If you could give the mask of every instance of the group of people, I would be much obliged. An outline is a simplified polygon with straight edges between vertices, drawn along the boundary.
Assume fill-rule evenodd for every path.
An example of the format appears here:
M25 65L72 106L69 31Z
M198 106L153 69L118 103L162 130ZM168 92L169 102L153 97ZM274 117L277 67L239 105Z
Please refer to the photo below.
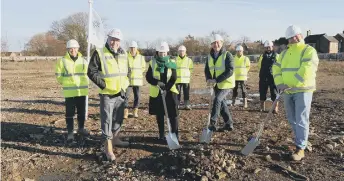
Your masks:
M159 133L157 141L165 142L164 131L164 119L165 115L163 98L167 102L166 106L172 132L179 138L178 129L178 121L182 90L184 94L184 108L191 111L191 106L189 98L191 75L193 71L193 62L186 54L186 49L183 45L178 48L179 55L173 60L169 55L169 47L166 42L162 42L156 48L156 53L149 63L147 71L144 58L137 49L137 43L133 41L127 53L120 45L123 38L122 32L118 29L113 29L108 34L107 40L103 48L97 49L93 52L89 62L84 59L79 51L79 43L75 40L67 41L67 53L56 64L56 75L58 82L62 85L66 109L67 141L73 141L74 135L73 118L77 109L78 133L87 136L89 132L84 126L89 80L95 83L99 88L101 124L102 137L104 138L104 153L111 162L116 159L113 150L113 146L128 146L129 142L120 140L119 135L124 119L128 118L129 110L128 99L130 92L134 91L134 117L139 117L138 110L140 99L140 88L143 84L144 71L146 80L149 84L149 114L156 116ZM265 52L260 56L258 65L259 73L260 111L265 111L265 104L268 87L270 88L271 98L274 102L277 93L284 93L284 105L288 119L294 132L296 149L292 156L292 160L301 160L304 156L304 150L307 144L309 129L309 118L312 94L315 89L315 80L318 62L317 52L312 46L305 45L300 27L292 25L286 29L286 37L289 41L288 48L279 55L273 50L273 43L269 41L264 42ZM245 108L247 108L246 83L250 66L250 60L243 53L243 47L239 45L236 49L236 53L234 57L223 45L224 40L218 33L211 37L211 48L204 70L207 85L213 87L215 93L211 111L210 123L208 129L212 131L234 130L234 124L232 116L226 102L227 95L233 90L233 106L238 93L238 88L241 88ZM222 128L218 129L216 124L221 114L225 124ZM278 105L273 112L278 113Z

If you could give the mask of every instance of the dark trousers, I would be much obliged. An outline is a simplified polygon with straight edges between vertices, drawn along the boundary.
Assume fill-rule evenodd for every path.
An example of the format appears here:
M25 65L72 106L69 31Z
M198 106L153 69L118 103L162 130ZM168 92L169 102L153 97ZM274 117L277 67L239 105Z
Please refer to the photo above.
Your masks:
M128 87L126 91L125 106L127 108L129 107L128 100L129 102L130 92L133 91L134 95L134 101L133 108L138 108L140 103L140 87L138 86L131 86L129 87Z
M225 123L231 125L232 127L233 123L232 117L226 102L226 97L227 95L230 91L230 89L218 89L216 86L214 89L215 93L215 97L213 102L213 106L211 112L211 124L215 125L220 114L223 118Z
M190 85L187 83L180 83L176 84L176 85L179 92L178 97L178 101L182 100L181 99L181 93L183 90L184 98L184 104L189 101L189 99Z
M164 114L160 114L156 115L157 122L159 131L159 137L162 138L164 137ZM169 120L170 118L171 129L172 133L175 133L177 137L178 138L179 138L178 135L178 117L170 117Z
M74 128L74 123L73 118L75 114L75 110L77 109L77 112L78 128L83 130L85 121L86 113L86 96L81 96L79 97L73 97L65 98L65 106L66 112L65 116L66 118L66 122L68 133L69 133L73 132Z
M260 78L259 83L259 87L260 99L261 101L265 101L267 98L267 92L269 88L270 90L271 100L274 101L276 99L277 89L275 85L273 80L269 79Z
M242 97L245 98L246 98L246 85L245 81L235 81L235 87L233 89L233 98L236 98L238 95L238 87L240 86L242 93Z

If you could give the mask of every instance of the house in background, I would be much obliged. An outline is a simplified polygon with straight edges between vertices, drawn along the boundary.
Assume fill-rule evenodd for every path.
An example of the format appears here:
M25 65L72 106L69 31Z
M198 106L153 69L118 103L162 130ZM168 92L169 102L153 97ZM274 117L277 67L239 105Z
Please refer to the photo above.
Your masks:
M338 41L338 51L340 52L344 52L344 30L343 33L338 33L335 37Z
M338 40L332 36L329 36L324 33L325 34L320 34L310 35L310 31L307 31L307 37L304 39L306 44L308 44L315 48L319 53L338 53Z

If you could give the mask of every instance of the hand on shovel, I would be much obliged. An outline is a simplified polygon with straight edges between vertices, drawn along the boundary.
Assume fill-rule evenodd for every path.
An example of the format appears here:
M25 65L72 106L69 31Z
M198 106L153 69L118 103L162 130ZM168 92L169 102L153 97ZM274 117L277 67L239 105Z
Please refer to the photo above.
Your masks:
M213 86L211 87L215 86L216 82L217 83L215 79L209 79L207 80L207 84L208 88L210 86Z

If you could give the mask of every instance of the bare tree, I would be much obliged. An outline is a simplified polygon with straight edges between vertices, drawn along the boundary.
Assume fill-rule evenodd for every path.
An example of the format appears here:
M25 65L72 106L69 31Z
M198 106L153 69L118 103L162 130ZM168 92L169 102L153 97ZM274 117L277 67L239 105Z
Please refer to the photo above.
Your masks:
M86 55L87 47L87 40L88 20L88 14L84 12L78 12L80 13L73 14L63 19L58 21L54 21L51 26L51 32L56 38L57 39L65 42L71 39L76 39L78 42L80 46L80 51L85 55Z
M65 48L65 42L58 40L49 32L47 33L40 33L33 36L26 45L26 54L32 55L49 56L60 56L64 54L66 49Z
M7 52L9 48L9 47L8 43L7 38L3 38L2 36L1 41L1 52Z
M243 43L247 43L251 42L250 38L246 36L243 36L240 38L240 42Z

